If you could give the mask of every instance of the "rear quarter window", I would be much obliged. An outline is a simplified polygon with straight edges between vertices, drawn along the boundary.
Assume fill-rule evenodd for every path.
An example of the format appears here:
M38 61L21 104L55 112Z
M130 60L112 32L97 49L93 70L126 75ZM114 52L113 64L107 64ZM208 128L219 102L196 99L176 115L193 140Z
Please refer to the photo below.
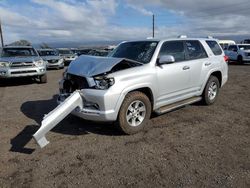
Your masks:
M215 55L221 55L222 53L221 47L219 45L216 41L206 41L206 42L214 54Z

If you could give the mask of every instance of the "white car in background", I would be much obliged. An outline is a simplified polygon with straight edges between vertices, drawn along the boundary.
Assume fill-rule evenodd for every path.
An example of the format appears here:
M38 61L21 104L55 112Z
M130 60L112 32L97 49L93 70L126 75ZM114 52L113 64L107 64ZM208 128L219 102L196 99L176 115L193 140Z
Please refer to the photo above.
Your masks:
M235 41L231 40L219 40L219 43L223 50L227 50L228 46L230 45L234 45L237 43Z
M71 61L75 60L78 56L71 50L67 48L58 48L59 56L61 56L64 60L65 65L69 65Z
M250 63L250 44L238 44L234 45L230 45L226 51L225 49L225 53L228 57L230 62L231 61L236 61L240 64L243 64L247 62Z

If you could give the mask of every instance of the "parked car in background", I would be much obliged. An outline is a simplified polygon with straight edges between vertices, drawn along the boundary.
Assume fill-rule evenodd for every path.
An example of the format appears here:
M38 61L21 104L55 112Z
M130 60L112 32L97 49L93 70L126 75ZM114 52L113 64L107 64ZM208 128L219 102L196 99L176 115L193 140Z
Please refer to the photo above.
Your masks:
M58 51L60 56L63 57L65 65L69 65L71 61L75 60L78 56L77 54L76 54L71 50L67 48L59 48L57 49Z
M59 54L57 50L53 49L41 49L37 50L39 54L46 63L47 68L55 68L60 69L64 68L64 61L63 57L59 56Z
M231 45L236 44L235 41L231 40L219 40L219 43L223 50L227 50L228 46Z
M7 46L2 49L2 50L0 58L0 78L6 78L23 77L27 77L38 78L40 81L40 83L45 83L47 82L46 69L46 64L33 47L29 46Z
M246 39L241 42L244 44L250 44L250 39Z
M227 82L228 76L228 66L225 60L225 54L216 40L209 38L200 39L194 38L177 38L166 40L155 40L157 39L139 41L123 42L107 57L81 56L71 63L68 68L59 84L60 90L58 101L59 105L53 111L46 115L39 130L33 135L38 144L43 148L48 142L45 137L45 134L70 113L87 120L107 122L117 122L121 130L127 134L133 134L137 133L145 128L152 112L159 114L159 115L192 103L202 100L204 104L209 105L213 104L216 100L218 96L220 88Z
M237 61L237 63L242 64L246 63L247 61L249 64L250 60L250 44L238 44L234 45L230 45L226 51L225 52L226 56L227 55L229 59L229 61Z
M88 55L97 56L107 56L109 53L109 51L105 50L100 50L102 49L98 50L100 49L94 49L90 51L89 51Z
M71 47L71 49L73 52L74 53L78 55L78 56L82 55L86 55L93 49L87 49L89 48L83 49L78 49L74 48L72 49Z

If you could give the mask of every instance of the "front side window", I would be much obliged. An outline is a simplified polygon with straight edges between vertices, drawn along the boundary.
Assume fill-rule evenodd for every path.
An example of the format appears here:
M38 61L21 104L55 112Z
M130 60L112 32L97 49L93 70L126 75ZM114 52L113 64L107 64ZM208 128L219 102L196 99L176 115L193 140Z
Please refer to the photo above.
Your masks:
M239 47L238 45L239 49L244 50L250 50L250 45L239 45Z
M156 41L137 41L135 42L126 42L121 44L114 50L109 54L110 57L123 58L125 58L137 61L145 64L150 62L153 55L157 46L158 42Z
M36 56L38 55L34 49L32 48L5 48L2 50L1 57L23 57L32 56Z
M206 41L206 42L214 54L215 55L221 55L222 53L222 51L220 45L215 41Z
M204 49L201 45L199 41L186 41L185 44L186 44L187 52L187 58L190 60L197 59L206 58L208 57Z
M236 45L230 45L228 49L230 51L237 51L237 49Z
M184 61L185 59L185 53L183 41L169 41L165 42L162 46L159 54L159 56L166 55L171 55L175 58L175 62L177 62Z

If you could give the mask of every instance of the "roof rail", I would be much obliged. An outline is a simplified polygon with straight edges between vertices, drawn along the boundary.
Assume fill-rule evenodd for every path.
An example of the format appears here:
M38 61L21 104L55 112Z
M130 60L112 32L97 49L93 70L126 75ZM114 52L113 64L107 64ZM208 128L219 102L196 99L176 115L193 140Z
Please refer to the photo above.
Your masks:
M214 39L213 36L207 36L208 39Z
M179 35L178 38L187 38L187 35Z

